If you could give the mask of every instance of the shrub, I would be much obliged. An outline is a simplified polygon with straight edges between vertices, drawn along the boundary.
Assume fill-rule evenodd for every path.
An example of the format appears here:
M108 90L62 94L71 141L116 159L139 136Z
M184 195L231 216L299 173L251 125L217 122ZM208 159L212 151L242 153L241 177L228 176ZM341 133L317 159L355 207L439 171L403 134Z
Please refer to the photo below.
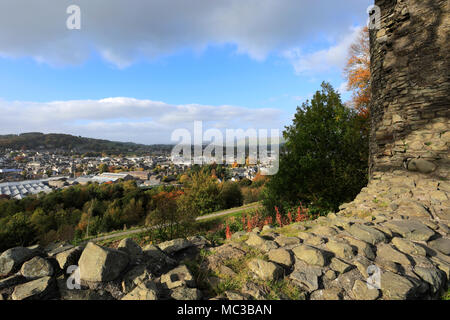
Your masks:
M367 122L363 119L353 110L343 105L339 96L330 84L323 83L321 91L317 91L312 100L308 101L298 108L292 125L286 128L283 134L286 141L285 147L286 151L280 156L279 172L268 181L264 193L264 206L271 211L276 206L283 209L296 206L300 202L305 203L308 207L312 205L320 210L337 210L341 203L352 200L367 182L368 156L368 139L366 127Z
M234 182L228 181L224 183L223 184L219 195L222 208L223 209L227 209L241 206L242 205L244 200L242 192L238 184Z
M243 204L248 204L260 201L261 199L261 194L262 188L258 188L244 187L246 188L242 188L241 190L243 197Z
M252 183L252 181L251 180L247 178L244 178L242 179L238 182L240 187L247 187L251 185Z
M207 173L201 171L197 173L193 173L191 179L185 189L185 194L180 199L178 203L179 209L184 212L192 214L196 216L203 215L216 211L221 209L220 190L217 180L213 178Z

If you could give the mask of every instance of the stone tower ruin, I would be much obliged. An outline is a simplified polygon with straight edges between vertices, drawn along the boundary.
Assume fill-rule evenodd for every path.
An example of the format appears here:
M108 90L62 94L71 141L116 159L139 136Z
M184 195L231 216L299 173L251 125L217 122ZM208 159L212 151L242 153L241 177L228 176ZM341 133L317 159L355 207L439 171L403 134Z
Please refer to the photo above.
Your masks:
M371 33L372 97L371 102L372 128L370 142L370 178L376 177L385 172L404 170L414 171L444 179L449 178L450 165L449 161L450 127L449 119L450 109L450 19L449 15L450 0L376 0L374 4L380 8L380 21L379 28L372 28Z
M369 183L351 203L341 206L341 214L370 217L379 214L404 219L416 218L428 221L450 221L450 161L449 156L450 134L450 58L450 0L375 0L375 6L372 12L370 28L371 56L371 123L369 169Z

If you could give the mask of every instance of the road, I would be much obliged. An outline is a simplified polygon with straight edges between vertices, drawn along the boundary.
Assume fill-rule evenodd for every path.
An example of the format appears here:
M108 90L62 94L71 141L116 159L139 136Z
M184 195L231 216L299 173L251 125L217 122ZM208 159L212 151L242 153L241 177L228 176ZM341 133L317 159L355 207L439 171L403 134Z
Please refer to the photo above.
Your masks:
M259 208L261 206L258 202L257 204L241 207L229 209L224 211L214 213L207 215L201 216L196 218L196 221L200 221L205 220L212 218L216 218L234 213L239 211ZM143 232L156 227L157 226L151 227L145 227L133 230L125 231L113 234L107 235L92 239L88 240L89 241L96 242L111 239Z

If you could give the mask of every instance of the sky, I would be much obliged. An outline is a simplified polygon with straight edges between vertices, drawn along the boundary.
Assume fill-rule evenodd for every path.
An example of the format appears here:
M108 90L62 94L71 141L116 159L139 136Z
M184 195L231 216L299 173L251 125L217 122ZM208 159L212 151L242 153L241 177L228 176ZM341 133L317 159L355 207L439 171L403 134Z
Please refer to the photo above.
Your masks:
M344 102L350 98L342 72L347 58L349 47L367 21L367 10L373 0L150 0L1 0L0 5L0 134L31 132L66 133L88 137L147 144L171 143L171 132L181 128L192 129L194 121L203 121L203 128L232 129L282 129L291 123L296 107L312 97L323 81L328 81L341 92ZM80 29L67 29L67 20L72 16L66 10L71 4L80 7Z

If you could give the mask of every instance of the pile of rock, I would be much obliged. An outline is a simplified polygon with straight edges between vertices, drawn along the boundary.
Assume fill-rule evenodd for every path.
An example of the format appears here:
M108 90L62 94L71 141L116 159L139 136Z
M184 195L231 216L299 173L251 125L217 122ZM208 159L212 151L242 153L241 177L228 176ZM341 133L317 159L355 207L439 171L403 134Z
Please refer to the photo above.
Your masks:
M444 222L450 221L450 184L448 180L439 178L430 177L424 174L413 172L406 172L400 170L390 173L376 173L369 183L367 187L363 188L356 198L350 203L342 205L340 214L348 216L371 217L372 215L383 214L404 219L411 217L422 221L427 224L431 219L431 223Z
M27 299L104 300L114 299L133 300L180 299L197 299L201 298L201 292L195 289L195 281L190 271L184 265L180 265L180 261L198 254L200 248L208 245L208 241L201 237L193 237L186 239L177 239L162 243L157 246L151 245L142 248L129 238L121 241L117 249L102 247L91 242L84 246L75 247L70 245L51 246L44 248L37 246L27 248L23 247L12 248L2 253L0 257L0 299L22 300Z
M166 299L188 300L209 299L267 299L268 292L261 282L288 281L299 290L301 299L362 299L366 300L385 299L438 299L447 288L450 275L450 243L448 222L436 222L413 218L405 219L379 214L368 219L331 214L311 222L297 223L287 227L290 236L283 235L287 229L277 229L266 226L262 231L257 230L247 233L240 233L221 247L212 247L208 241L201 237L174 240L142 248L130 239L122 240L117 249L102 247L90 242L85 246L74 247L67 245L42 249L37 246L28 248L18 247L3 252L0 257L0 298L16 300L29 299L149 300ZM245 261L240 268L254 280L243 283L239 290L227 291L217 297L212 297L199 289L193 274L184 261L196 258L204 247L209 253L199 267L233 278L237 273L227 266L228 261ZM208 280L212 289L217 288L224 279L211 276ZM245 260L252 250L259 252L260 256Z
M249 270L258 278L265 280L275 280L286 277L305 292L305 299L355 299L359 300L390 299L439 299L447 288L450 275L450 250L449 225L445 223L424 223L420 220L414 219L401 220L383 215L376 215L371 222L363 219L332 215L327 218L322 218L315 222L306 224L305 229L294 236L287 237L272 230L266 232L250 234L246 244L267 253L267 261L253 260L248 264ZM296 228L297 224L290 227Z

